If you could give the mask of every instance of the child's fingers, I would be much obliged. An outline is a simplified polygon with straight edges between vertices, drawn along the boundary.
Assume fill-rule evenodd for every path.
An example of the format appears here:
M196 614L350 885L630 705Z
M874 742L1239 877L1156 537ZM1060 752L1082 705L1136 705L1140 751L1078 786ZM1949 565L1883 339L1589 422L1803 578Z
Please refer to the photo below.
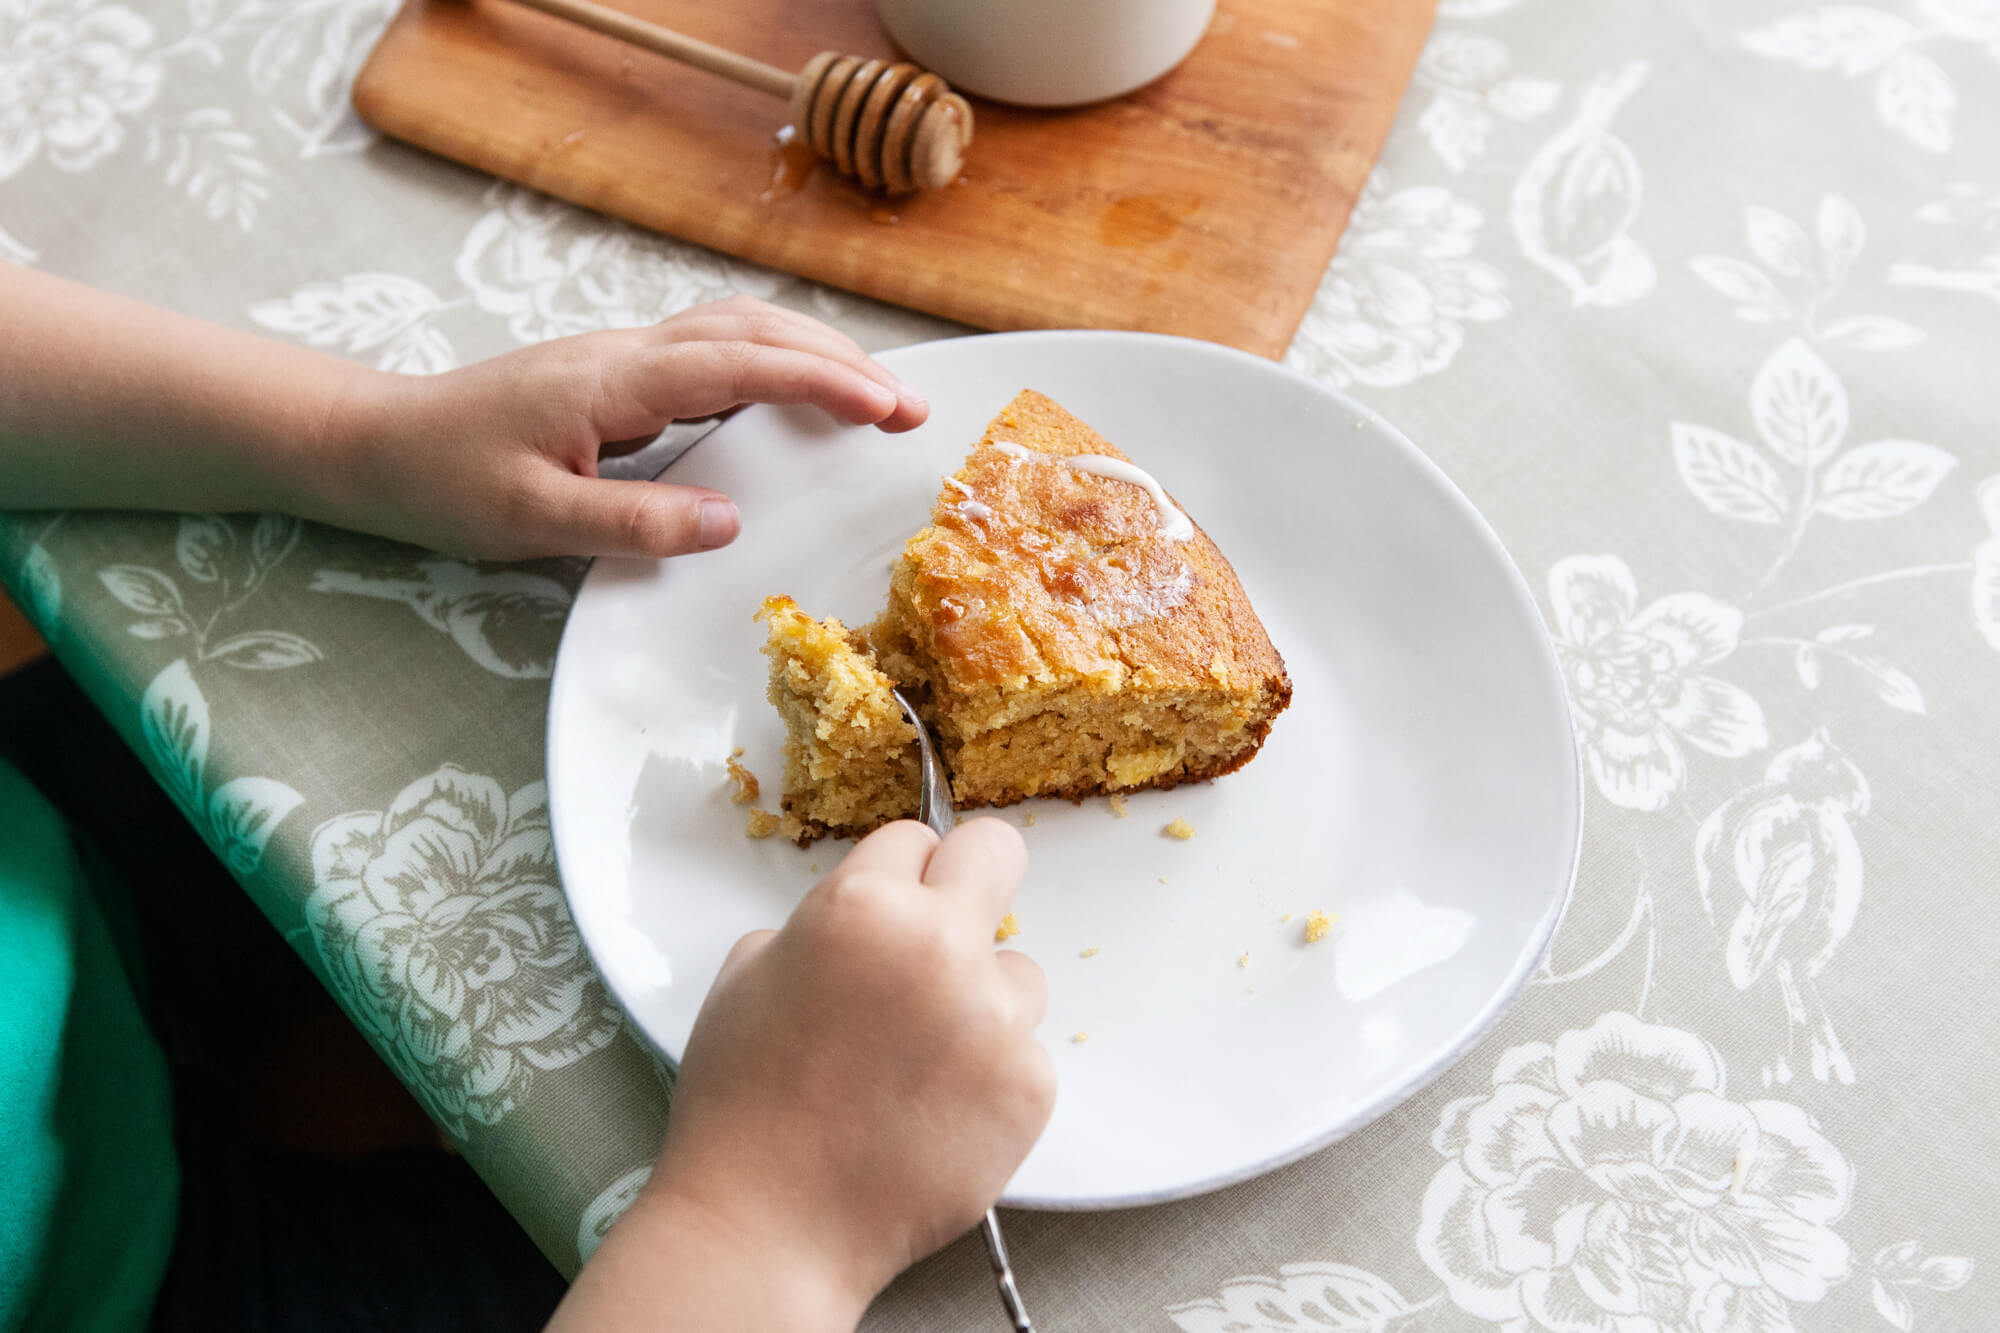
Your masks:
M741 525L738 511L726 495L705 488L584 477L552 469L540 476L537 495L523 522L522 544L569 555L665 557L724 546L735 539Z
M801 348L824 347L838 359L856 364L868 360L867 353L853 339L826 324L796 311L747 298L732 299L690 309L655 327L670 341L719 340L747 340L773 345L789 345Z
M776 937L778 932L769 928L748 932L736 941L721 966L711 989L711 993L725 984L767 948Z
M1039 1025L1046 1015L1048 1004L1048 991L1045 973L1041 967L1025 954L1014 950L1002 950L995 953L995 960L1016 1003L1016 1014L1025 1027L1031 1030Z
M928 415L928 400L867 354L852 339L806 316L752 301L740 309L723 306L699 308L658 327L668 343L741 342L799 351L849 366L897 394L897 412L877 423L887 430L900 431L920 424Z
M844 363L789 348L771 347L744 341L672 343L653 356L640 358L626 370L633 396L653 407L665 420L707 415L745 402L814 405L851 424L873 424L893 417L901 405L894 391Z
M990 817L971 820L959 826L934 849L923 872L923 882L961 901L974 921L988 931L999 922L1011 903L1027 866L1026 848L1017 830L1011 825Z
M937 836L926 826L913 820L899 820L874 831L860 840L844 859L839 868L842 875L878 874L884 877L913 881L921 878L927 861L939 843Z

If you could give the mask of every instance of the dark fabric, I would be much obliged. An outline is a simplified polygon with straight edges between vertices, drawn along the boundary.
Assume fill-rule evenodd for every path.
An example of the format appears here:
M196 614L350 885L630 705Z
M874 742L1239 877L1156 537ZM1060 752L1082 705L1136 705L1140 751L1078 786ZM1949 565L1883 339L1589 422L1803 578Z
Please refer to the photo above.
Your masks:
M168 1058L175 1094L175 1142L181 1161L181 1210L174 1254L155 1312L155 1329L275 1333L391 1329L399 1333L510 1333L541 1328L565 1290L560 1277L464 1163L441 1150L334 1156L253 1150L235 1109L245 1053L266 1050L290 1025L330 1003L310 971L280 939L114 732L54 661L43 661L0 679L0 751L66 819L95 876L127 885L131 905L121 935L148 1019Z

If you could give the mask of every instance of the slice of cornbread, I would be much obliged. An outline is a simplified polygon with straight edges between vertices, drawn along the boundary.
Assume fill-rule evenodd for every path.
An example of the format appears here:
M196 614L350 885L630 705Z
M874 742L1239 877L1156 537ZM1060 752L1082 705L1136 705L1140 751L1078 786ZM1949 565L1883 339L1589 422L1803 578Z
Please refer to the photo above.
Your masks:
M1230 773L1254 756L1292 695L1290 679L1229 562L1154 480L1089 427L1039 392L1023 391L994 419L960 471L946 479L928 526L911 538L892 572L888 608L868 631L880 669L904 688L939 735L957 806L1006 805L1034 795L1067 797L1177 785Z

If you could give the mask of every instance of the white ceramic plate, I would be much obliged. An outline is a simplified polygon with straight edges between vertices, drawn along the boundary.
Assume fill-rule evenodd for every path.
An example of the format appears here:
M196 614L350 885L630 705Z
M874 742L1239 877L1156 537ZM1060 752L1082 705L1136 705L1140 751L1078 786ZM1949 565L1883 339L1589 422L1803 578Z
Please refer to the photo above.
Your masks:
M1229 556L1290 670L1296 694L1258 759L1216 784L1132 796L1122 820L1105 803L1032 802L1003 813L1026 830L1031 871L1017 901L1021 947L1047 970L1052 1003L1041 1033L1061 1073L1058 1103L1048 1131L1012 1180L1006 1202L1026 1207L1099 1208L1159 1201L1217 1188L1299 1158L1389 1110L1453 1063L1514 999L1548 943L1573 875L1580 828L1579 774L1558 666L1526 584L1487 525L1448 480L1398 433L1349 400L1266 361L1206 343L1127 333L1046 332L957 339L901 349L881 358L934 402L930 423L904 437L841 427L807 410L747 409L676 463L665 479L719 487L740 503L745 535L727 550L669 562L599 561L582 585L560 647L549 714L548 771L556 850L577 926L612 990L647 1038L676 1059L724 952L746 930L776 925L847 844L751 841L727 791L723 758L739 745L776 805L783 729L764 697L766 665L752 613L767 593L790 593L811 613L865 623L883 605L889 564L990 417L1022 386L1048 392L1155 474ZM1340 915L1336 934L1306 945L1301 926L1313 908ZM1161 836L1176 816L1198 831L1189 843Z

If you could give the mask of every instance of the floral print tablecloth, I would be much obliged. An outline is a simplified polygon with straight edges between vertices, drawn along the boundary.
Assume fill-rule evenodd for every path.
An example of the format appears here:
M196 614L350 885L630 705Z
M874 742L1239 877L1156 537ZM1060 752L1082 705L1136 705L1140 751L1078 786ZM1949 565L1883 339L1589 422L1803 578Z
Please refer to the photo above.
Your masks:
M1591 782L1581 880L1553 952L1513 1016L1440 1083L1350 1140L1274 1175L1186 1204L1102 1216L1013 1216L1008 1226L1029 1298L1049 1329L1605 1332L2000 1328L2000 1039L1988 1019L2000 974L1993 794L2000 789L2000 13L1996 0L1445 1L1400 122L1287 361L1396 420L1469 491L1539 589L1566 670ZM70 515L0 520L0 575L234 873L559 1266L580 1264L642 1180L667 1108L667 1084L599 983L563 911L541 778L545 680L580 564L480 565L262 517ZM433 372L539 338L646 321L735 290L798 305L881 347L953 329L613 224L370 136L345 96L389 0L0 0L0 256L408 373ZM905 1277L869 1316L873 1330L998 1327L980 1252L963 1244Z

